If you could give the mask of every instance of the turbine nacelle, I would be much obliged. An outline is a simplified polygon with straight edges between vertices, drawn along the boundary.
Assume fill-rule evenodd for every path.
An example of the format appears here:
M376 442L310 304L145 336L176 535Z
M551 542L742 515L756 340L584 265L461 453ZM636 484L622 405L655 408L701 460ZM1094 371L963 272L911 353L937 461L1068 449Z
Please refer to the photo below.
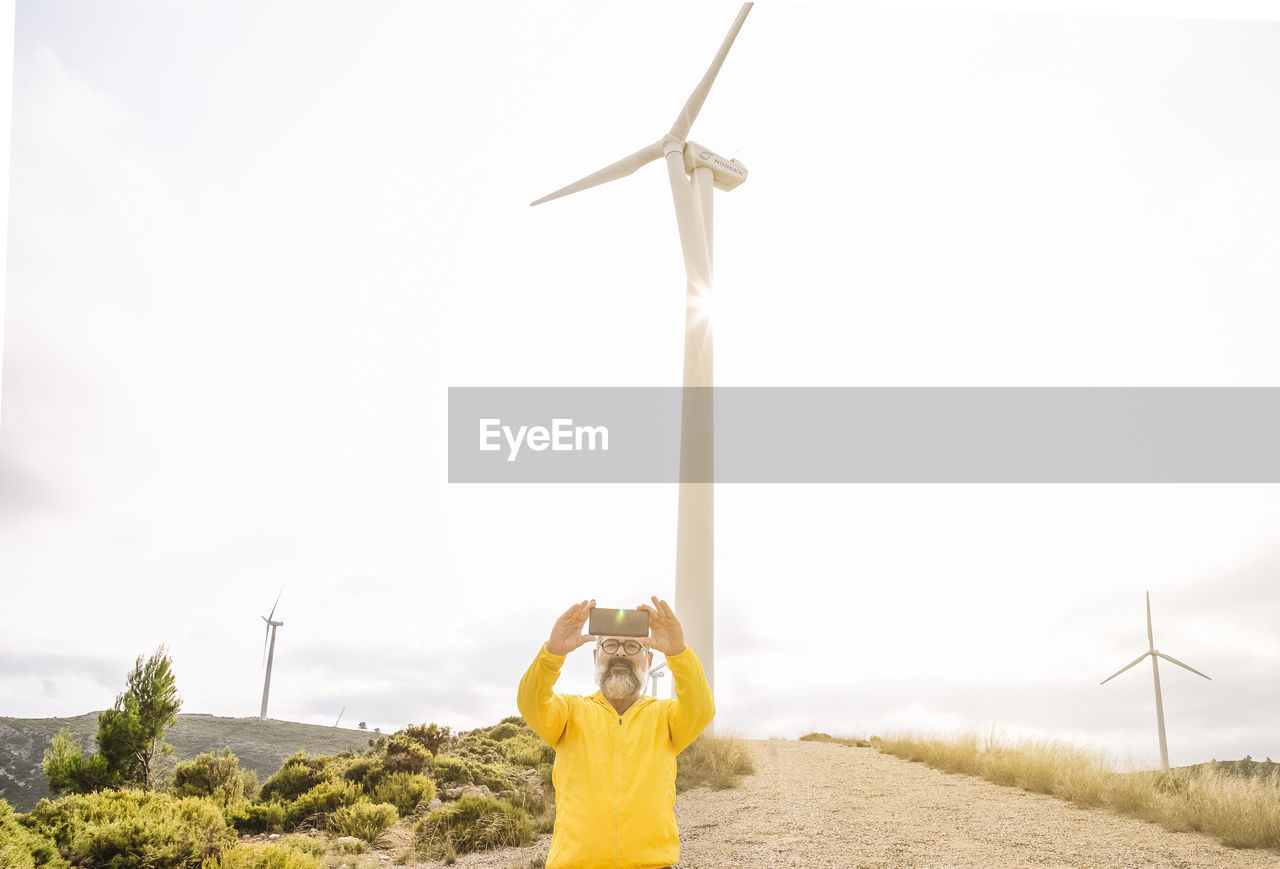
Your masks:
M736 159L727 159L692 141L686 143L683 150L685 169L686 173L692 175L696 168L710 168L713 174L713 184L718 189L728 191L742 184L747 178L747 169Z

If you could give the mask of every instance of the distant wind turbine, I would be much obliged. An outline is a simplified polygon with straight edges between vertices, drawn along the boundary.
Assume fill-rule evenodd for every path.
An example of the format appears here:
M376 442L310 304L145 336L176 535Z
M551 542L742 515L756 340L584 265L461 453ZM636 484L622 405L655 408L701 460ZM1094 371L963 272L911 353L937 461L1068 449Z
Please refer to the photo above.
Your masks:
M666 667L666 661L649 672L650 682L650 692L654 698L658 698L658 693L657 680L666 675L663 671L663 668Z
M345 712L345 704L341 710L337 719L333 727L336 728L341 719L342 716Z
M259 719L265 721L267 710L276 635L276 629L284 624L283 621L274 621L273 617L283 589L281 589L269 615L262 617L266 625L266 632L264 636L264 648L265 678Z
M662 138L611 164L531 203L536 205L628 176L652 161L664 160L672 192L687 279L680 458L676 540L675 603L687 640L700 657L708 683L714 688L714 526L713 351L711 319L709 315L713 241L713 187L728 192L746 180L748 172L739 161L727 159L688 139L693 124L753 4L744 3L708 69L690 95L668 132Z
M1167 772L1170 768L1167 745L1160 679L1157 658L1162 658L1204 678L1211 679L1208 676L1169 655L1155 649L1154 645L1149 594L1149 590L1146 596L1147 618L1147 627L1149 643L1149 649L1133 661L1099 684L1104 684L1139 663L1148 656L1152 658L1157 722L1162 770Z

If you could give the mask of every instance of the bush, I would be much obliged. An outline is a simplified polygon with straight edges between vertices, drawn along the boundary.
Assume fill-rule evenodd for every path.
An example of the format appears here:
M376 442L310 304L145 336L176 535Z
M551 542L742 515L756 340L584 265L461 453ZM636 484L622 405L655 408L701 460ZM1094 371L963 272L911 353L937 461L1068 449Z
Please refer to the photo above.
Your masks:
M51 869L65 869L69 866L63 859L51 839L20 824L9 803L0 798L0 866L4 869L33 869L37 865Z
M342 836L354 836L371 844L398 820L398 814L395 806L387 803L374 803L367 800L362 800L351 805L341 808L330 815L328 824L330 831Z
M404 773L394 773L383 779L376 787L371 795L375 803L389 803L395 806L399 816L407 818L421 803L428 802L436 797L437 790L435 782L427 776Z
M202 869L321 869L323 864L314 856L281 844L258 844L242 843L224 852L221 856L205 862Z
M387 743L383 765L387 772L398 772L416 774L422 773L430 764L432 755L423 745L403 733L395 733Z
M430 774L438 783L467 784L472 783L474 771L476 764L463 758L446 755L435 756L430 765Z
M340 808L354 804L361 796L359 788L353 783L345 781L326 781L314 787L302 795L288 807L287 822L292 828L308 820L318 826L331 814Z
M452 752L455 756L471 758L483 763L491 764L505 761L507 757L502 745L497 741L476 733L472 733L458 739L454 744Z
M511 763L520 769L538 768L543 763L554 764L555 756L555 750L540 737L530 732L525 732L505 740L501 743L507 758Z
M24 819L24 823L53 842L70 862L77 865L109 866L113 869L163 869L198 866L203 860L217 856L235 843L235 832L226 826L221 812L211 803L195 797L176 799L166 794L133 790L121 790L69 796L54 802L42 799Z
M260 795L261 799L265 801L277 798L288 801L293 800L330 778L330 758L323 756L307 757L305 752L301 751L284 761L280 769L263 784Z
M281 833L288 818L288 805L279 799L266 802L241 803L227 807L223 812L227 823L234 826L238 831L250 833Z
M841 737L834 737L829 734L822 732L811 732L799 737L799 741L808 741L840 744L852 747L871 747L871 743L869 740L852 737L845 738Z
M375 756L364 756L352 760L347 766L343 773L343 777L357 784L367 793L372 793L386 775L381 759Z
M521 734L521 729L512 723L502 723L490 729L488 733L488 738L499 742Z
M415 849L432 859L442 859L449 851L459 854L501 847L514 847L530 844L534 839L532 820L527 812L506 802L492 798L468 796L433 812L417 824L414 833Z
M256 797L257 785L256 771L240 769L238 759L227 746L219 753L201 753L194 760L180 763L175 768L168 790L175 797L197 796L210 798L222 808Z

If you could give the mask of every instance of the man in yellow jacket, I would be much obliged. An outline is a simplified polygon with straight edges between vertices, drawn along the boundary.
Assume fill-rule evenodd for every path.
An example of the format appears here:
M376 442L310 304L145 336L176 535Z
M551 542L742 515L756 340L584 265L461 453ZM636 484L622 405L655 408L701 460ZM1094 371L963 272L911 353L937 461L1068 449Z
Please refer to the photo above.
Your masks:
M653 596L653 606L638 607L649 612L650 636L644 640L592 636L581 632L596 601L582 601L565 611L519 684L518 708L531 728L557 750L552 779L556 793L556 820L546 867L554 869L657 869L673 865L679 858L679 839L673 811L677 756L714 718L714 700L700 661L684 641L683 631L669 604ZM568 652L596 639L595 674L600 690L589 696L555 694L552 690ZM641 695L652 659L650 647L664 653L674 680L675 700L661 700Z

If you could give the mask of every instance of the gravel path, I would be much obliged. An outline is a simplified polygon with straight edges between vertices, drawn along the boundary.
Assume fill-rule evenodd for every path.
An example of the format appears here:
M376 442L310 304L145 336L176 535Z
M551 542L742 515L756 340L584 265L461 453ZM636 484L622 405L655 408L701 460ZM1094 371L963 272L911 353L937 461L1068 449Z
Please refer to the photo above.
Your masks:
M681 858L677 869L744 869L748 867L800 867L804 869L906 867L913 869L1039 867L1086 869L1147 869L1151 867L1213 867L1217 869L1280 869L1280 855L1266 851L1230 849L1203 835L1169 832L1156 825L1094 809L1079 809L1059 799L992 784L971 776L951 775L866 748L820 743L774 740L749 742L758 770L740 788L717 792L701 788L677 796L676 814L681 833ZM527 848L464 856L457 861L458 869L528 869L531 860L546 854L550 836Z

